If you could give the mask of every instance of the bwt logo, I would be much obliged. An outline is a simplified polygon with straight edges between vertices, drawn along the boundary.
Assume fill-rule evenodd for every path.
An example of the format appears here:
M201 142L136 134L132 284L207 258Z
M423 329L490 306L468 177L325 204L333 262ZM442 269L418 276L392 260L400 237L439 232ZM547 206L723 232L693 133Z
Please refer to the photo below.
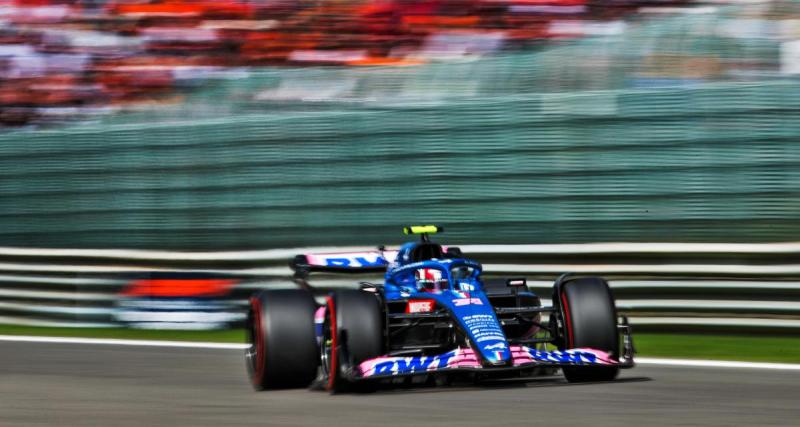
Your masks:
M450 352L441 355L420 357L411 357L392 360L381 362L375 365L373 375L395 375L426 371L430 369L442 369L447 367L450 360L455 356L455 352Z
M542 362L564 363L583 364L593 364L597 362L597 356L593 353L577 351L574 352L570 351L567 352L555 351L550 352L531 349L528 352L534 360Z
M389 263L383 258L378 255L373 261L365 257L350 257L328 258L325 259L325 265L329 267L338 267L342 268L353 267L380 267L385 266Z

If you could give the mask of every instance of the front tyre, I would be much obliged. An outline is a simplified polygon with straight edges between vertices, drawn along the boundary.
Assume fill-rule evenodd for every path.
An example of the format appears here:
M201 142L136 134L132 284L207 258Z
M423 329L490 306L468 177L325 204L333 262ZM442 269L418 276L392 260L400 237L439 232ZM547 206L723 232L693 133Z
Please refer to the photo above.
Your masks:
M358 383L351 381L350 370L357 368L361 362L383 355L383 313L379 300L375 294L369 292L350 290L340 290L328 296L323 329L323 336L321 346L321 360L322 380L325 389L331 392L339 392L357 390L356 384L369 384L362 381Z
M280 388L292 388L307 387L315 377L319 360L319 352L315 338L314 315L316 304L313 297L307 290L266 290L250 298L250 308L247 321L247 335L250 346L245 353L248 371L252 385L257 390Z
M619 335L617 323L617 313L613 297L606 281L596 276L569 280L561 284L553 302L560 307L562 319L561 337L559 350L578 348L590 348L607 352L613 359L618 360L620 352ZM613 366L566 366L562 368L566 379L570 382L603 381L613 380L618 375L619 367Z

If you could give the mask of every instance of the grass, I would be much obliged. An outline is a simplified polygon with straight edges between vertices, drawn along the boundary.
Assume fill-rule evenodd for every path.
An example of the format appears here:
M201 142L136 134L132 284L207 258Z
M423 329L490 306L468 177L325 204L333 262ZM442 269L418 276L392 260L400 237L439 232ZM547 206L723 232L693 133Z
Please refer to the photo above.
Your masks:
M725 360L769 362L800 363L800 338L785 336L725 335L683 334L651 333L634 334L634 343L638 356L718 360Z
M633 338L639 357L654 357L771 362L800 363L800 338L785 336L721 335L647 333L636 333ZM50 336L158 340L199 341L208 342L245 343L245 333L242 329L211 331L183 331L145 330L118 328L59 328L0 325L0 335Z

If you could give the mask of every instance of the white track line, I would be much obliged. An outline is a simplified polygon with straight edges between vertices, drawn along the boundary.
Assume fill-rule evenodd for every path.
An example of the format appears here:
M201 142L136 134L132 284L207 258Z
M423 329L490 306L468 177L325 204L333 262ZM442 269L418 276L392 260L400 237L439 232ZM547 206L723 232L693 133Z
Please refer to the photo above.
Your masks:
M607 243L559 244L478 245L459 245L465 253L499 254L507 253L540 254L593 254L616 253L666 253L675 252L785 254L800 253L800 242L752 243L643 243L609 242ZM333 253L375 251L375 247L362 246L358 247L318 247L216 252L188 252L145 250L111 249L69 249L0 247L0 256L82 257L91 258L112 258L148 260L220 261L224 260L247 261L282 260L298 254L311 253Z
M649 365L661 365L678 366L701 367L730 368L762 369L783 370L800 370L800 364L776 363L749 362L733 361L700 360L682 359L647 358L635 358L636 364Z
M85 344L131 346L170 347L183 348L222 349L233 349L240 350L248 348L249 344L197 342L166 341L156 340L99 339L93 338L49 337L0 335L0 341L46 343L71 344ZM701 367L785 370L800 370L800 364L750 362L682 359L650 358L635 358L636 364L649 365Z
M43 343L74 344L117 345L120 346L139 346L162 347L192 348L215 349L244 349L250 346L247 344L202 342L180 341L148 340L112 339L86 338L56 337L21 336L5 335L0 335L0 341L24 342Z

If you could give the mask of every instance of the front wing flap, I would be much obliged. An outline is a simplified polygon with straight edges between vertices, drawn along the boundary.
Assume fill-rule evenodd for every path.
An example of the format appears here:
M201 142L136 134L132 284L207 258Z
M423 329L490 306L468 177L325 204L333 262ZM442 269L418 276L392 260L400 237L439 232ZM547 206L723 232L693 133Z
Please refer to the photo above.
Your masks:
M448 371L483 371L519 369L539 367L578 366L618 366L622 368L629 368L633 366L633 360L629 358L624 358L620 361L615 360L603 351L587 348L578 348L561 351L549 351L539 350L525 346L509 346L512 356L512 364L505 366L492 366L486 367L481 364L479 357L471 348L459 348L439 355L404 357L379 357L362 362L352 372L353 379L365 379L404 376Z

